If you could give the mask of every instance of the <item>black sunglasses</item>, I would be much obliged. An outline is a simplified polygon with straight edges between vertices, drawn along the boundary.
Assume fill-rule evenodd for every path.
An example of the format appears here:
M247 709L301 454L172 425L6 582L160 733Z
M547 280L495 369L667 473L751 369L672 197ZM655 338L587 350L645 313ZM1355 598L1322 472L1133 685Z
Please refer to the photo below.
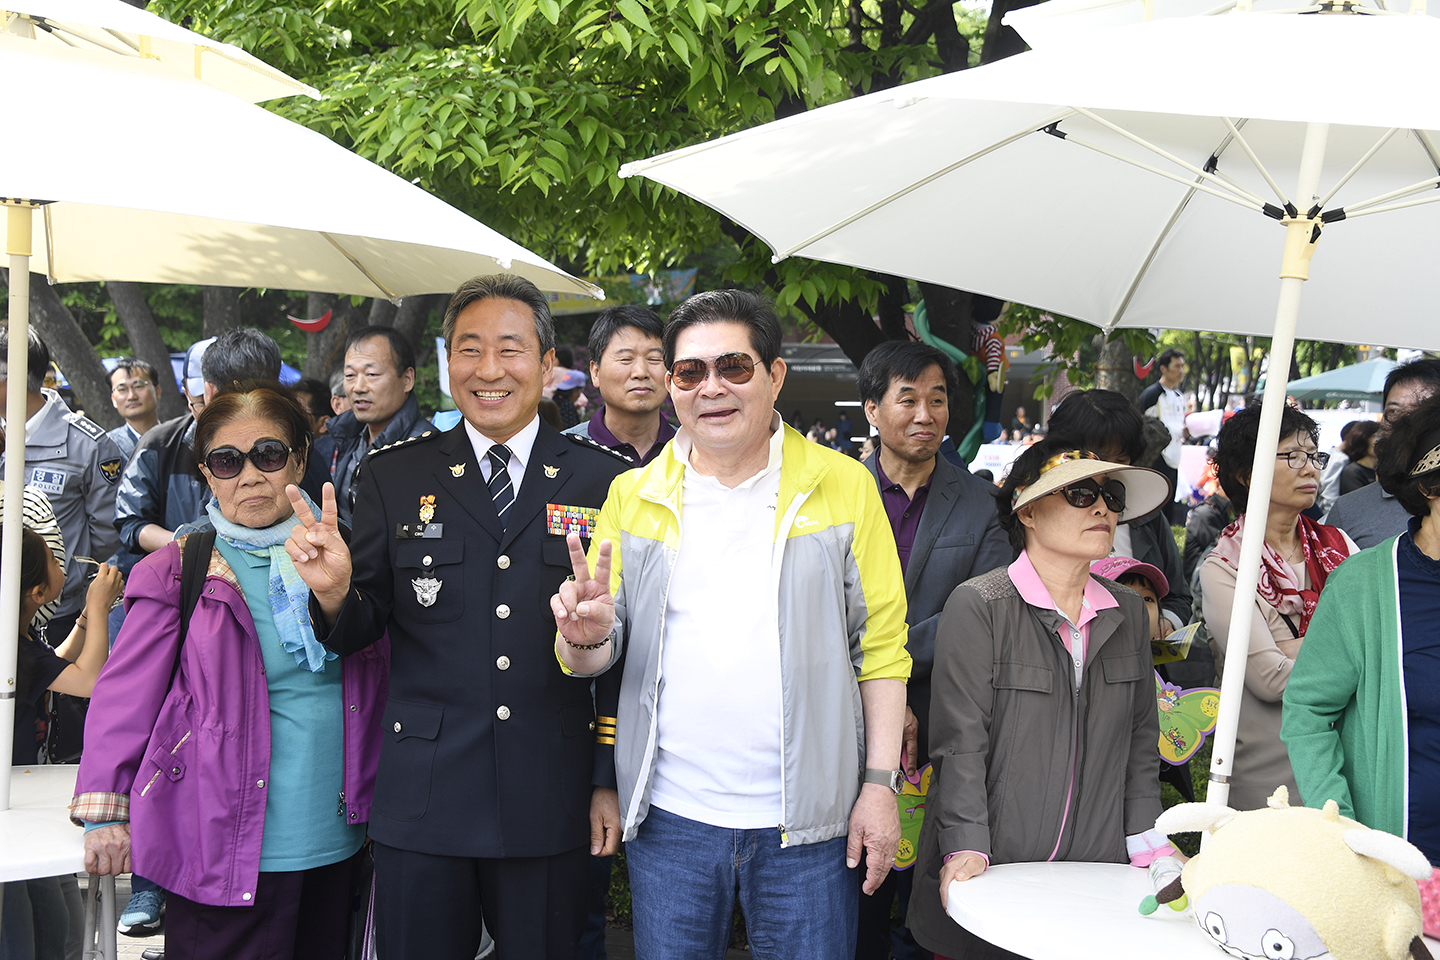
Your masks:
M242 472L246 459L250 460L262 473L274 473L284 468L291 455L291 448L278 439L262 439L247 453L230 446L217 448L209 453L203 461L210 474L218 479L226 480L236 478Z
M673 383L682 390L688 391L697 388L707 380L712 360L715 371L725 380L735 384L747 383L753 377L756 364L754 359L747 354L736 352L717 356L713 358L688 358L676 360L670 370Z
M1074 483L1054 492L1063 495L1068 503L1077 508L1088 508L1094 505L1097 499L1103 497L1106 506L1113 512L1118 515L1124 512L1126 504L1126 488L1120 480L1111 479L1106 481L1103 487L1093 480L1085 480Z

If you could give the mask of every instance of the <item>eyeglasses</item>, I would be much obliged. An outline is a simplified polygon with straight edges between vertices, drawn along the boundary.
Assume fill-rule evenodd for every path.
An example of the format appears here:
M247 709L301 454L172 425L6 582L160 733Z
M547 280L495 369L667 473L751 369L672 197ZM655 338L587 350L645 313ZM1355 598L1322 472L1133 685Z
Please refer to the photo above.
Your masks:
M210 452L203 461L211 475L218 479L226 480L236 478L242 472L246 459L250 460L263 473L274 473L284 468L291 454L291 448L277 439L265 439L257 442L249 452L243 452L234 447L220 447Z
M1103 486L1092 480L1079 481L1054 492L1063 495L1068 503L1077 508L1088 508L1094 505L1098 498L1102 498L1109 509L1118 515L1124 512L1126 504L1126 489L1121 481L1112 479L1105 482Z
M720 377L733 384L744 384L753 378L756 361L747 354L738 352L720 355L712 358L688 358L675 360L670 372L674 384L682 390L688 391L696 388L708 380L711 365Z
M1331 460L1331 455L1327 453L1315 453L1302 450L1293 450L1287 453L1278 453L1276 458L1285 460L1291 469L1298 471L1304 468L1307 460L1318 469L1323 470Z
M132 393L140 393L151 386L151 381L144 379L139 379L126 383L123 382L112 387L112 393L117 396L126 396Z

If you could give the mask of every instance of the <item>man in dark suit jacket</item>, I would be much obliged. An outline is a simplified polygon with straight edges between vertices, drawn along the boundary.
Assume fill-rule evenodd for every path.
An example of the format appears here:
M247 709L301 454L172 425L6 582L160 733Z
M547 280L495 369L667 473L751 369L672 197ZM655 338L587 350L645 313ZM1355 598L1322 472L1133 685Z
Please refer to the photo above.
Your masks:
M555 661L549 599L572 571L565 534L587 536L612 478L627 467L625 460L583 438L563 437L538 418L536 408L554 357L553 326L544 294L527 281L509 275L468 280L452 298L444 321L452 392L464 420L448 433L430 432L372 453L360 471L350 554L334 532L330 494L319 522L304 513L289 546L297 568L312 588L317 621L330 626L326 645L349 654L389 631L393 661L370 831L376 843L376 911L380 956L389 960L473 960L481 934L481 913L504 957L572 960L585 911L591 840L589 816L596 762L596 719L589 681L566 676Z
M927 763L931 672L934 660L936 629L944 604L957 584L1015 560L1015 552L998 522L992 486L938 454L948 425L948 402L959 386L954 365L944 353L924 343L893 341L877 346L865 357L856 381L867 419L880 435L878 451L864 463L876 477L894 533L902 567L908 604L908 650L914 663L907 691L905 771L910 774ZM856 960L890 956L890 905L898 890L903 914L909 897L910 871L892 871L873 897L862 897ZM897 958L918 950L902 929L894 949Z

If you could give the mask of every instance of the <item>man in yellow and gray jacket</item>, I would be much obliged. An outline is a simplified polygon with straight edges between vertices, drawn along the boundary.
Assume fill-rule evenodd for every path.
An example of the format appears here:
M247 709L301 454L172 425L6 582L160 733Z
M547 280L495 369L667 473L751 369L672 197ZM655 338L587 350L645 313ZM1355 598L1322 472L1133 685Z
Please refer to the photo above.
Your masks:
M673 312L663 341L668 385L682 429L654 463L616 478L598 518L560 518L559 529L592 537L590 559L569 539L575 575L551 601L559 628L555 649L565 671L584 676L623 670L615 739L617 777L633 899L637 954L654 960L721 956L728 942L737 887L755 957L830 958L853 955L857 904L853 870L865 850L871 893L889 871L900 835L896 801L908 656L903 580L890 527L873 479L858 462L810 442L783 424L773 408L785 375L778 319L764 299L744 291L726 290L693 295Z

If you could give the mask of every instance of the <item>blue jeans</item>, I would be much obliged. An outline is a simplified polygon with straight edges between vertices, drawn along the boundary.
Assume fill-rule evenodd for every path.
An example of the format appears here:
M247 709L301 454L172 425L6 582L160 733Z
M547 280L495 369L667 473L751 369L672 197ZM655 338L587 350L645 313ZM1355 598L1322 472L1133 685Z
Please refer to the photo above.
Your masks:
M850 960L855 950L859 883L845 863L846 837L782 849L778 828L743 830L716 827L690 820L652 806L626 851L631 883L636 960L722 960L729 942L737 888L752 953L756 960Z

